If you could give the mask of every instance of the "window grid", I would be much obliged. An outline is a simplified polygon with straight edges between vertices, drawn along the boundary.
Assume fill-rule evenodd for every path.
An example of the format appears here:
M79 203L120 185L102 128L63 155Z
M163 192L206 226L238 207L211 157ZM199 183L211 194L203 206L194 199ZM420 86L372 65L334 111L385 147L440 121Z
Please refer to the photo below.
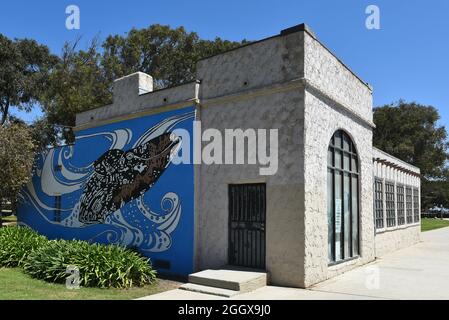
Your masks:
M397 209L398 221L398 225L404 225L405 223L405 215L404 206L405 204L404 199L404 186L400 185L398 185L397 188Z
M413 217L412 204L413 200L412 193L412 189L411 187L407 187L406 190L406 218L407 224L412 224L413 222Z
M419 190L416 188L414 188L413 191L413 202L414 218L414 222L416 223L420 221L419 198Z
M338 263L355 257L359 255L359 235L358 231L359 227L358 192L358 178L359 174L358 159L356 149L349 136L344 131L337 131L332 138L328 150L328 189L329 249L329 259L330 263Z
M395 202L395 187L394 183L390 182L386 182L385 185L386 210L387 227L392 227L396 226Z
M376 229L380 229L384 228L383 199L383 185L382 180L376 179L375 180L375 184L374 188L375 192L374 196L375 200L374 204L375 206L374 210L375 214L375 221Z

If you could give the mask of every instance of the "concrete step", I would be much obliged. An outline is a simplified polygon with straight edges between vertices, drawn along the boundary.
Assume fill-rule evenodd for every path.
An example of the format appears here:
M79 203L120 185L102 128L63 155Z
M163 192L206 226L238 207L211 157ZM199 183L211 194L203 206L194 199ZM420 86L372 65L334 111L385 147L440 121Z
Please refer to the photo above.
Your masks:
M206 270L189 275L189 282L193 284L218 288L236 291L240 293L244 293L252 291L267 285L267 274L263 272L242 271L236 270L221 269L219 270Z
M180 286L179 289L199 293L212 295L229 298L234 296L240 293L239 291L225 289L214 287L200 285L191 283L187 283Z

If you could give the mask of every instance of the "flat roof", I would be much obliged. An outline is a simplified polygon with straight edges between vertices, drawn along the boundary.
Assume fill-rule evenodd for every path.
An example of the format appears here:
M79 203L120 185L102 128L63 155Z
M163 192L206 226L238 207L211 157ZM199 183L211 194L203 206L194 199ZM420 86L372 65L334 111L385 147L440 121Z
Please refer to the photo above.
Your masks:
M205 60L234 51L253 45L275 38L284 36L298 32L305 32L311 36L315 40L327 51L345 68L364 85L372 92L373 90L371 86L365 81L360 77L350 68L333 52L325 45L319 40L311 28L305 23L303 23L281 30L279 34L265 38L255 41L249 42L231 49L199 59L197 62Z

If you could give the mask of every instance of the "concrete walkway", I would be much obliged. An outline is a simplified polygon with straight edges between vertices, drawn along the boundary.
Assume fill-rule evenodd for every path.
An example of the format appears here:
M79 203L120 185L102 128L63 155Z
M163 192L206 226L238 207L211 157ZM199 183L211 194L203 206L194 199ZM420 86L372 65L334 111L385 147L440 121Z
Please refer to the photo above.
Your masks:
M449 227L422 233L421 238L422 242L414 246L387 255L373 263L324 282L313 287L312 290L323 292L344 293L388 299L449 299ZM373 281L377 273L379 282Z
M449 299L449 227L437 230L422 233L422 242L416 245L390 254L372 263L321 283L307 290L269 286L258 289L252 292L235 296L230 299L261 300L265 299L292 300L315 300L386 299ZM191 292L177 289L142 298L146 300L197 300L224 299L216 296Z

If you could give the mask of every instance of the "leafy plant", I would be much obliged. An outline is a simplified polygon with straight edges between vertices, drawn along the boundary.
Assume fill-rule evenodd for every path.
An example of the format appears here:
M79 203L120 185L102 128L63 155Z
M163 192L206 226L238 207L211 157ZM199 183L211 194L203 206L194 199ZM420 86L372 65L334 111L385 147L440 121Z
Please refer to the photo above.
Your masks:
M30 112L42 93L46 89L49 73L58 61L57 57L51 54L47 46L38 44L35 40L27 39L17 39L11 40L0 33L0 126L4 125L10 114L10 109L13 107L19 110Z
M7 199L14 203L21 189L30 179L35 155L34 152L35 148L33 143L31 130L27 126L17 123L6 126L0 126L0 166L1 170L0 181L0 200Z
M6 227L0 229L0 267L22 267L24 271L33 277L51 282L64 283L69 275L65 272L69 266L78 267L81 286L105 288L113 287L120 288L129 288L133 286L140 286L153 283L156 278L156 271L152 269L149 259L143 257L137 252L119 246L111 245L92 244L84 241L50 240L29 228L21 227Z
M0 267L12 267L23 266L23 264L28 255L38 248L45 244L48 240L43 236L28 228L22 227L4 227L0 229Z
M136 253L121 247L110 245L91 244L87 242L81 241L54 240L49 242L29 255L24 265L25 272L36 278L54 282L64 282L68 275L66 273L67 267L72 266L79 268L80 286L106 288L112 287L121 288L129 288L133 286L140 286L154 282L156 277L156 273L149 264L149 260Z

